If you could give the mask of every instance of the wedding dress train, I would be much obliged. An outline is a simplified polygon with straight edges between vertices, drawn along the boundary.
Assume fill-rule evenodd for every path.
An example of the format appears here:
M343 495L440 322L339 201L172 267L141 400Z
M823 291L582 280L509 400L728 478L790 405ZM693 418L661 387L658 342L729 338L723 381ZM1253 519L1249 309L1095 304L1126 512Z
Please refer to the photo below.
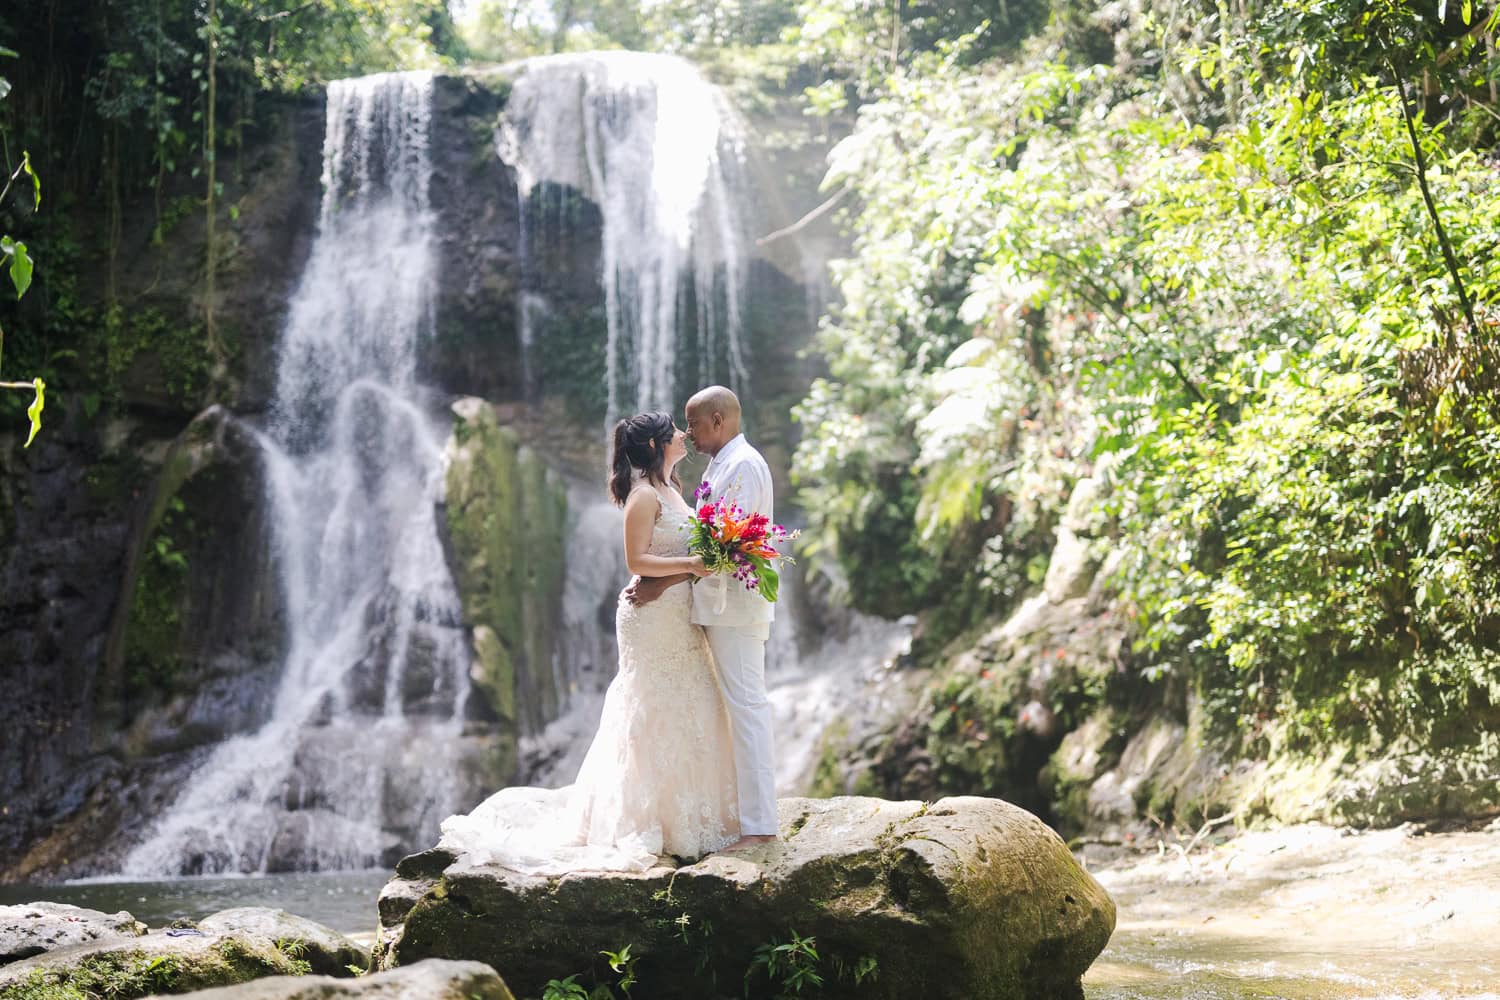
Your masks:
M606 693L600 724L573 785L559 789L518 787L499 790L470 813L443 821L441 846L461 852L469 864L495 864L527 873L556 874L579 870L645 870L663 853L693 859L724 847L738 838L737 788L728 718L714 673L712 656L701 628L690 623L691 587L680 583L643 608L621 599L615 614L620 666ZM656 491L661 506L648 550L652 555L686 556L690 510L680 497Z

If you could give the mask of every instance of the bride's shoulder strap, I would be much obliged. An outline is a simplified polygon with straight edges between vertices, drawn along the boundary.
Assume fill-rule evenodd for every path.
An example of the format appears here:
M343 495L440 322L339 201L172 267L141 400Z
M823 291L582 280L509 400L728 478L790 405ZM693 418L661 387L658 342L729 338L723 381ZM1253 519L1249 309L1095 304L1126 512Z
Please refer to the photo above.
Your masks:
M627 504L639 493L649 493L655 502L656 508L654 519L659 520L664 504L661 495L650 481L641 478L633 485L627 499Z

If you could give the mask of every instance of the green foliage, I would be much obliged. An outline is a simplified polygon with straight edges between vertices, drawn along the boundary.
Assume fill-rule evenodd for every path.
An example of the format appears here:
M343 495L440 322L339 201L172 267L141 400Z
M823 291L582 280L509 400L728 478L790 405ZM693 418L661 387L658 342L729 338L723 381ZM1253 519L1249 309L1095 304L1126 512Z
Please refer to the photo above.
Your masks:
M169 502L158 526L142 555L129 610L124 653L127 693L130 699L139 700L170 692L181 669L180 651L184 627L183 612L188 571L187 557L180 547L180 539L192 530L191 519L181 498L173 497Z
M638 982L635 969L639 956L632 956L631 952L632 946L628 942L619 952L604 951L600 952L605 958L611 970L619 976L617 986L620 991L628 996L630 992L630 988Z
M76 966L59 970L37 970L5 990L6 1000L119 1000L173 992L182 973L181 960L169 955L148 956L138 952L126 955L85 958Z
M0 256L19 301L24 296L31 284L34 265L26 244L0 233ZM23 151L19 165L10 170L8 150L6 166L8 175L4 188L0 190L0 209L5 208L5 201L14 183L24 174L30 179L33 192L31 212L40 210L41 198L40 180L32 167L29 152ZM29 385L34 395L25 412L31 429L24 446L29 448L41 427L40 417L44 404L45 381L40 377L33 377ZM7 97L12 87L5 78L0 77L0 101ZM29 388L26 382L13 383L0 382L0 388L22 389ZM0 47L0 56L15 58L18 53L8 48ZM3 358L4 334L0 329L0 358Z
M540 1000L614 1000L618 997L629 997L631 988L638 983L635 968L640 956L632 953L633 946L628 943L617 952L607 950L600 952L614 976L612 981L597 980L592 989L588 989L578 981L584 973L576 973L561 980L552 979L545 984Z
M279 938L274 941L275 948L289 960L290 967L289 974L296 975L309 975L312 971L311 962L306 958L309 948L308 944L305 940L293 938ZM353 970L355 975L362 975L365 970L357 966L348 966Z
M576 982L579 974L573 974L562 980L550 979L544 988L541 1000L588 1000L589 994L584 988Z
M158 393L187 410L196 410L201 395L209 384L209 359L204 350L204 337L201 325L194 322L174 321L161 311L150 307L126 311L117 306L105 309L100 316L94 337L98 347L88 353L94 362L92 381L110 402L118 402L130 381L138 389ZM132 378L132 369L143 362L146 367L141 377Z
M794 472L824 557L836 559L858 604L888 613L917 610L959 626L1035 587L1071 485L1082 475L1104 476L1113 488L1096 516L1116 534L1118 598L1137 620L1137 664L1151 676L1184 670L1223 731L1253 740L1273 718L1289 739L1315 744L1336 734L1445 743L1497 720L1500 684L1491 650L1500 634L1497 432L1499 411L1500 203L1492 197L1493 169L1469 143L1493 142L1495 110L1483 76L1478 22L1454 5L1434 23L1403 5L1277 4L1186 26L1180 7L1153 8L1118 34L1124 53L1159 42L1170 55L1155 76L1072 59L1066 45L1086 33L1063 17L1003 66L950 46L899 69L833 157L827 183L856 193L854 259L834 265L843 301L820 334L830 371L797 410L805 431ZM1490 120L1430 118L1441 102L1413 109L1401 86L1424 71ZM958 690L932 723L945 732L960 718Z
M757 947L744 975L743 994L746 998L753 996L768 996L776 1000L820 995L831 976L840 985L857 987L878 978L879 970L878 960L873 956L865 955L851 961L837 954L819 952L815 936L802 936L794 929L789 931L789 941L773 939Z
M744 994L747 998L751 995L753 982L763 975L767 981L773 997L777 999L813 994L822 987L824 980L818 969L821 962L813 936L802 937L794 929L790 934L791 940L785 943L773 940L758 947L744 977Z
M967 35L963 50L966 60L979 60L1012 50L1018 42L1047 22L1050 5L1032 0L1023 0L997 5L986 0L938 0L931 2L872 3L867 0L801 0L783 36L794 48L800 60L814 68L825 82L813 91L814 108L842 107L844 89L865 98L884 90L891 77L921 58Z
M0 237L0 252L7 266L8 274L16 292L17 299L21 298L30 286L33 264L25 244L7 237Z
M762 46L776 41L782 31L794 22L795 12L792 0L656 0L650 4L631 0L549 0L541 4L518 0L481 0L470 8L458 28L470 55L478 60L501 61L552 52L617 48L703 55L730 47Z

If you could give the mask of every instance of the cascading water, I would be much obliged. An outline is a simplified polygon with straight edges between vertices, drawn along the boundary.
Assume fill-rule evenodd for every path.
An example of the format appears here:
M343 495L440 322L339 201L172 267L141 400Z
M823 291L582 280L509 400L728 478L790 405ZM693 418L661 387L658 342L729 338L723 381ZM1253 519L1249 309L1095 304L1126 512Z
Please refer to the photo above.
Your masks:
M748 381L742 338L746 238L739 207L744 199L743 144L733 116L722 95L682 58L627 52L604 52L529 60L514 83L496 140L500 157L515 168L522 207L522 255L537 256L549 233L548 217L566 215L558 206L569 188L598 204L603 223L601 273L606 309L606 421L644 409L679 409L684 378L693 377L699 386L718 380L740 390ZM691 372L678 365L683 358L697 362ZM523 312L521 329L528 332L530 320Z
M545 270L554 242L566 242L580 219L575 199L579 194L597 204L602 222L600 276L606 304L606 422L641 409L665 409L676 414L692 389L720 381L743 393L749 384L744 308L750 259L742 206L753 203L740 128L723 95L686 61L668 56L611 51L527 60L514 82L495 143L502 160L514 167L521 206L522 291L519 322L527 383L533 385L533 353L549 349L538 337L548 300L527 284ZM574 489L564 595L564 621L555 674L566 710L546 728L523 739L522 777L536 784L557 785L572 780L593 733L616 662L613 623L617 593L626 580L619 511L600 499L602 484ZM768 652L767 674L778 721L778 783L786 794L802 791L820 735L844 702L833 696L865 682L868 668L891 661L908 638L906 627L850 613L838 642L797 641L797 570L789 572Z
M456 784L470 660L461 608L439 538L436 509L443 487L442 451L447 432L416 380L417 345L432 326L436 239L428 197L430 121L433 83L431 74L381 74L329 86L320 228L283 332L276 392L267 423L257 433L265 451L276 554L285 591L290 647L269 721L258 731L219 745L122 868L129 875L362 868L390 861L390 853L431 837L442 817L468 805Z

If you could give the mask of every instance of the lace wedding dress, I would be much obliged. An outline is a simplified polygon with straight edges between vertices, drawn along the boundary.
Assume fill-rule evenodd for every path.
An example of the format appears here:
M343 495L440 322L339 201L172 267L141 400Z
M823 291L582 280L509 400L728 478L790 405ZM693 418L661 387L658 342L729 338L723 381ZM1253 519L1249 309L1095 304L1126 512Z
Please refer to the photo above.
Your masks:
M462 853L469 864L495 864L527 873L554 874L580 870L645 870L663 854L696 859L738 839L737 786L727 714L720 695L709 647L700 627L690 623L691 587L681 583L639 609L621 598L615 614L620 667L607 691L600 723L574 784L562 789L519 787L500 790L469 813L444 820L441 845ZM679 495L657 489L660 508L648 550L653 555L675 557L688 554L688 522L693 514ZM644 481L635 489L652 489Z

